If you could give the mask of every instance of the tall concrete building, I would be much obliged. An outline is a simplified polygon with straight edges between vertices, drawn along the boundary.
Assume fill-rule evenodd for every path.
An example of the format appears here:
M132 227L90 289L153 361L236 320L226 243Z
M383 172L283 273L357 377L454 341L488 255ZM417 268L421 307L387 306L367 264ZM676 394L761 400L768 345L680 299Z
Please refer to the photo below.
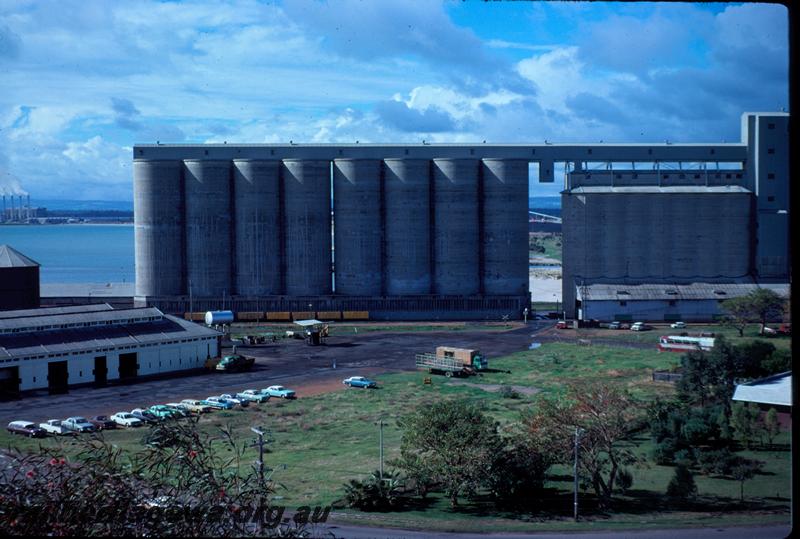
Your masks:
M134 146L134 200L136 251L136 304L173 312L225 308L241 311L367 311L373 319L479 319L520 316L529 301L527 255L529 164L538 165L538 182L553 182L553 163L567 162L571 171L564 190L564 296L567 315L576 315L576 288L594 279L751 278L784 278L788 273L788 116L784 114L745 114L743 142L714 144L499 144L143 145ZM702 173L675 170L661 171L660 163L700 163ZM586 171L586 162L608 163L606 176ZM715 177L716 163L727 163L727 169ZM617 172L623 162L630 170Z

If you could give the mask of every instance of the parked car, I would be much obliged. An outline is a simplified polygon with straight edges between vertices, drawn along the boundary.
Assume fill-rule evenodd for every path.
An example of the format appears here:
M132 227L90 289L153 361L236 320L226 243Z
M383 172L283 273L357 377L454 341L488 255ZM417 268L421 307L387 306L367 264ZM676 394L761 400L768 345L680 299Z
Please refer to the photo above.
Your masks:
M779 333L777 334L786 335L791 335L791 324L789 323L783 323L785 324L781 324L777 331Z
M652 328L646 324L642 322L636 322L629 328L633 331L644 331L649 330Z
M45 437L47 432L32 422L19 420L10 422L6 428L10 433L22 435L30 437Z
M558 329L572 329L573 325L564 320L560 321L558 321L555 327Z
M245 407L249 406L250 401L246 398L235 397L230 394L221 394L219 397L234 403L235 406Z
M181 415L178 411L167 406L162 404L158 404L150 407L146 410L157 418L162 420L175 418Z
M142 408L134 408L130 413L135 417L141 420L146 423L154 424L162 420L157 417L146 409Z
M619 330L621 327L621 323L618 321L613 321L608 324L608 329Z
M107 416L103 415L93 416L88 419L89 423L93 424L99 430L116 429L117 424Z
M175 411L178 416L183 417L191 416L193 412L192 412L184 405L180 403L166 403L163 405L170 409Z
M187 409L192 412L201 413L207 413L212 411L214 409L212 407L204 403L200 400L190 399L183 399L179 404L183 406Z
M275 385L267 388L263 390L264 392L272 397L277 397L287 399L292 399L296 398L296 394L294 390L289 389L279 385Z
M362 376L353 376L343 380L343 384L349 387L372 388L377 388L377 383Z
M97 427L91 423L85 418L81 416L75 416L65 419L61 424L68 429L73 431L82 433L85 432L93 432L97 430Z
M74 432L63 425L61 420L52 419L40 424L39 423L39 427L47 433L57 435L74 435Z
M213 408L222 409L226 410L233 409L235 405L231 402L221 398L217 396L211 396L200 402L204 404Z
M136 417L129 412L120 412L113 414L110 418L113 422L120 426L129 427L136 427L141 426L145 424L145 422L139 418Z
M247 389L236 394L236 398L244 398L250 401L260 403L267 402L270 398L270 396L261 390L251 389Z
M677 321L670 324L670 328L677 329L683 329L687 327L686 323L681 321Z

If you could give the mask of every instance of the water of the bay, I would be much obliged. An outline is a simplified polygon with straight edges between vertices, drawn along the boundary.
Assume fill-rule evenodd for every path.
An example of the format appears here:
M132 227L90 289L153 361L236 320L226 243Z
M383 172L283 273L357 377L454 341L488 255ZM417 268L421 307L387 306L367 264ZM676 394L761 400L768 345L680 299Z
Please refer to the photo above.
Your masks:
M40 279L42 283L83 283L134 282L134 225L107 225L65 224L63 225L0 225L0 244L7 244L40 264Z

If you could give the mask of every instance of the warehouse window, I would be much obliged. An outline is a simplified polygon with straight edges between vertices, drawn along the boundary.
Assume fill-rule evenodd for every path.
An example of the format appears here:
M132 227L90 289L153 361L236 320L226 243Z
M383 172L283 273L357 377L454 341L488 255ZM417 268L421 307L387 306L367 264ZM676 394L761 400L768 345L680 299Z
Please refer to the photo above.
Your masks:
M627 305L627 301L619 301L619 305L621 306L625 306Z
M775 199L775 197L773 196L768 196L767 199L769 202L773 202Z
M771 130L776 128L774 123L768 123L767 126L767 128Z
M768 148L767 153L769 154L773 154L775 153L775 149L773 148Z
M675 306L676 304L676 300L669 300L668 305L671 306Z
M775 174L773 173L768 173L767 175L767 179L775 179Z

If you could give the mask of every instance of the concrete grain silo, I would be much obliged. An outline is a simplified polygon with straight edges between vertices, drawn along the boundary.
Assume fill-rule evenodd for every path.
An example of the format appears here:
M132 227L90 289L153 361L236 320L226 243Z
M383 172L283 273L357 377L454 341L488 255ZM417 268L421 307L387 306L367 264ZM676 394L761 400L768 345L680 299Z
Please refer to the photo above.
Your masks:
M277 295L282 293L281 265L281 236L280 177L281 164L279 160L238 159L233 161L233 172L235 252L234 266L235 284L235 294L245 296Z
M482 217L483 229L481 247L483 262L482 286L485 295L524 295L528 287L528 160L494 159L483 159L482 164Z
M191 287L191 294L200 297L218 297L232 294L232 269L233 257L231 239L232 234L231 175L231 161L219 160L185 160L184 180L185 196L187 287Z
M284 223L285 261L285 294L296 296L307 296L331 294L332 290L331 275L331 211L330 162L326 160L286 159L283 163Z
M335 289L337 295L380 296L382 291L382 234L381 203L381 159L335 159L333 168L334 222L335 274Z
M433 229L434 291L439 295L465 295L478 294L480 289L480 253L478 184L479 186L479 161L475 159L433 159Z
M134 163L134 218L135 240L135 288L137 297L184 295L186 270L184 252L184 208L182 172L183 164L181 160L148 160L136 159Z
M431 293L430 193L430 161L426 159L385 159L384 198L386 219L385 230L385 265L386 295L419 295Z

